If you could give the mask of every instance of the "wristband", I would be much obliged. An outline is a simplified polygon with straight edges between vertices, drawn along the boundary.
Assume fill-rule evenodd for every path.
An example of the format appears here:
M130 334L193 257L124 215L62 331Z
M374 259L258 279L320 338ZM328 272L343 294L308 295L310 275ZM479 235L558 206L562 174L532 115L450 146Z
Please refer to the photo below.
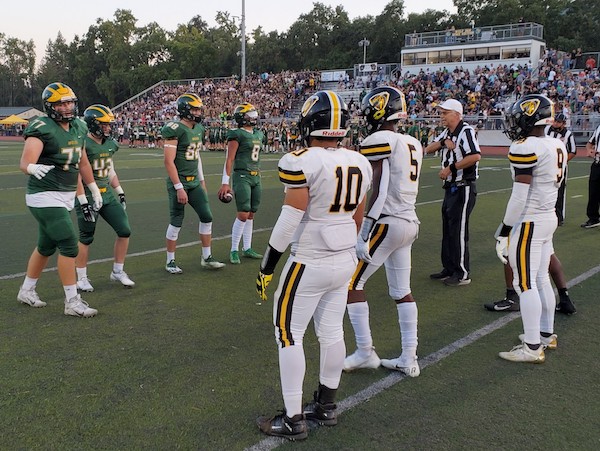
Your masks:
M82 195L77 195L77 198L79 202L81 205L88 204L88 202L87 198L85 194L80 194Z
M229 184L230 180L230 176L223 174L222 179L222 184L230 185Z
M115 192L118 194L124 194L124 191L120 185L118 185L118 186L114 188Z
M178 190L183 189L183 185L181 182L173 185L176 190Z

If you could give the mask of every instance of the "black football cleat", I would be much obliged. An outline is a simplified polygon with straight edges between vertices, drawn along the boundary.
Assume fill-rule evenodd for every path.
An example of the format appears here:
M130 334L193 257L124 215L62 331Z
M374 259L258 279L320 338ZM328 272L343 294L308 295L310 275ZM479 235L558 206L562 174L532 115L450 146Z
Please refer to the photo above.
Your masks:
M560 300L558 304L556 306L556 312L562 313L567 315L571 315L575 313L577 311L572 301L568 297Z
M257 423L261 431L268 435L280 437L283 437L289 440L302 440L308 438L308 428L303 414L296 415L290 418L284 413L271 417L262 416L257 419Z

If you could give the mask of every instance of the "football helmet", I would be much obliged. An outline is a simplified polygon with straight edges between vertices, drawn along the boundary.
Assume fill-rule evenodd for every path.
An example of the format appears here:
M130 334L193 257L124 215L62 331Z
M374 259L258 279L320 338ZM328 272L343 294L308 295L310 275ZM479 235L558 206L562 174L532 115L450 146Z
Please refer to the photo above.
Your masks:
M50 83L42 92L42 100L45 113L52 119L58 122L71 122L78 114L77 97L71 88L65 84L59 82ZM55 104L74 101L74 106L70 113L59 113L55 108Z
M90 133L98 138L111 138L113 130L112 129L115 123L115 118L111 110L106 106L99 104L88 106L84 112L83 118L87 125ZM105 132L102 127L103 124L108 124L112 127Z
M238 126L238 127L249 126L256 126L258 119L258 113L256 109L252 104L246 102L239 105L237 105L234 111L233 117Z
M177 102L177 108L180 118L189 120L196 123L200 123L203 119L201 115L193 115L191 111L192 108L201 108L203 105L202 101L199 96L193 93L185 93L178 97Z
M513 104L507 111L505 121L505 129L504 133L508 135L511 140L523 139L528 136L535 126L546 125L552 125L554 116L554 106L552 102L548 97L538 94L531 94L523 97Z
M307 145L309 136L318 137L343 139L347 133L347 125L349 118L348 110L346 105L339 95L332 91L319 91L309 97L302 106L299 124L300 134L306 146Z
M365 119L368 125L369 132L373 132L378 130L384 122L391 121L396 121L407 117L407 112L405 96L398 88L386 86L376 88L370 91L363 99L361 105L361 112Z

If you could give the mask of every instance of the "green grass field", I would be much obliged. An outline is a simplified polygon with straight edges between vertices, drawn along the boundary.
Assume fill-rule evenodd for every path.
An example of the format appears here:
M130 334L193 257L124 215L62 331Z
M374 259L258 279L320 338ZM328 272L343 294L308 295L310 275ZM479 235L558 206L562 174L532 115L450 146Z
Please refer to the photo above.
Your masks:
M36 223L24 205L25 176L17 169L22 145L0 142L0 297L0 449L180 449L225 450L289 448L329 450L404 449L427 450L499 449L530 450L600 450L598 332L600 277L599 229L585 230L578 226L585 218L589 161L578 157L570 164L567 223L555 233L555 249L563 264L579 312L572 317L556 316L559 349L548 352L544 365L515 364L501 360L496 354L517 344L522 325L518 316L485 311L481 305L504 296L503 270L495 254L493 233L502 218L511 184L507 160L485 156L481 165L477 204L471 219L472 285L452 289L427 277L440 269L441 203L443 191L437 178L437 158L425 159L418 209L422 230L413 250L412 290L419 307L419 354L423 368L420 378L405 379L382 368L343 375L338 397L341 412L338 427L313 430L305 442L290 444L262 435L254 423L257 415L273 413L282 406L276 348L271 320L273 303L259 305L253 288L259 262L248 260L215 273L201 269L197 219L190 208L181 233L177 259L185 274L176 277L165 273L164 235L169 220L161 150L123 148L116 157L116 168L127 195L128 212L133 230L126 269L137 285L131 291L109 281L114 234L105 223L99 224L88 271L96 290L84 297L100 314L87 320L63 316L63 293L56 271L52 269L41 278L37 291L49 306L35 310L17 302L16 295L36 239ZM396 357L400 351L396 308L389 298L382 270L367 285L375 344L380 357ZM225 262L235 207L217 201L224 154L202 153L213 212L213 255ZM263 251L280 208L284 192L276 176L277 156L264 155L263 204L255 220L254 248ZM309 399L318 382L318 345L311 329L304 343L307 360L305 399ZM348 321L345 328L348 352L354 351L354 336Z

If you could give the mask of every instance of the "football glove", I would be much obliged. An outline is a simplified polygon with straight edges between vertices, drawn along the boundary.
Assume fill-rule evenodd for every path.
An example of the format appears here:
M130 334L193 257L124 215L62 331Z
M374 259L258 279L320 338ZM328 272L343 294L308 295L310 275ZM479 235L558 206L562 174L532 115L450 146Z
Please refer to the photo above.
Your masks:
M268 275L259 270L259 272L256 281L256 290L262 302L267 302L267 295L266 290L273 277L273 274Z
M498 257L503 264L507 264L508 262L508 237L500 236L499 235L496 239L496 252Z
M369 242L363 240L362 236L358 236L356 245L355 246L357 258L368 263L372 263L372 259L369 252Z
M101 209L103 204L103 200L101 195L100 193L96 194L92 192L93 205L93 209L97 212Z
M85 204L81 204L81 210L85 221L88 222L95 222L95 213L92 207L89 203L83 203Z
M27 173L34 176L35 177L39 180L40 180L44 177L45 177L48 172L55 167L54 165L34 164L29 164L27 167Z
M119 201L123 209L126 210L126 202L125 193L118 193Z

